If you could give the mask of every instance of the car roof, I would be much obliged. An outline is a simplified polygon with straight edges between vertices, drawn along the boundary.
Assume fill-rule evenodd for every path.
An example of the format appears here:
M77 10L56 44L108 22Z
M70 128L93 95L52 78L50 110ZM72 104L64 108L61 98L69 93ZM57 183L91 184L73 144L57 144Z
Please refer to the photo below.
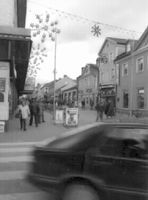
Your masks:
M49 145L50 148L65 149L76 149L80 147L78 146L82 146L79 148L87 147L92 142L94 137L98 135L98 132L101 138L106 132L109 133L111 132L114 135L109 134L111 135L107 137L113 137L117 139L117 136L119 139L119 134L111 131L110 131L112 126L112 128L116 128L133 129L138 129L136 130L142 129L146 129L146 126L143 126L143 124L139 124L123 123L105 123L99 122L83 126L80 127L67 132L58 137L52 141L51 142ZM123 133L122 135L124 135ZM147 127L148 129L148 126ZM121 140L121 137L120 138ZM47 145L48 147L48 144Z

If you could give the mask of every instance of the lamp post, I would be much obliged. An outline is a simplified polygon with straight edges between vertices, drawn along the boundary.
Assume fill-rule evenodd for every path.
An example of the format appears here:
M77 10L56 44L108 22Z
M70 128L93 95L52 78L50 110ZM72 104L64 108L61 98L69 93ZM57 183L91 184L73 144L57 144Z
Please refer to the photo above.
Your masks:
M54 91L53 108L53 118L55 121L56 107L56 87L55 89L56 81L56 65L57 47L57 34L61 33L60 32L60 29L58 29L58 21L56 21L49 23L50 15L47 13L44 19L41 15L36 15L36 17L37 23L31 23L31 27L34 32L33 35L33 37L38 37L36 36L41 35L41 43L44 43L47 38L49 38L55 43L54 48L54 80Z
M50 31L52 31L51 38L52 36L52 41L56 42L55 43L54 48L54 72L53 70L54 74L54 90L53 105L53 119L55 122L56 114L56 65L57 51L57 34L61 33L60 32L60 29L57 28L58 22L56 21L51 24L51 25L55 27Z

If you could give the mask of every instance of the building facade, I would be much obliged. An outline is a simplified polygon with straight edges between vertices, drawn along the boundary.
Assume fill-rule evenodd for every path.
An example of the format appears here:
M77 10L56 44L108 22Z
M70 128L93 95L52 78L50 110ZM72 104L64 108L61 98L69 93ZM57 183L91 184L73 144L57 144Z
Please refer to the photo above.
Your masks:
M99 97L100 99L104 99L106 101L111 100L113 103L116 108L116 99L117 81L117 71L114 63L114 59L120 54L124 52L125 52L126 44L128 40L124 39L116 38L107 37L109 38L106 38L98 54L98 57L96 62L99 69Z
M25 23L27 0L1 0L0 3L0 60L0 95L5 97L0 99L0 109L3 108L3 110L0 114L0 121L7 122L11 116L12 116L17 104L18 96L22 94L24 89L25 82L27 71L30 53L31 47L31 37L30 30L25 28Z
M81 73L81 75L77 78L78 92L78 103L81 107L82 100L83 101L85 102L85 106L86 108L90 108L91 101L95 107L96 103L98 94L98 69L96 65L94 64L87 64L86 66L82 68Z
M123 54L119 55L115 61L116 65L119 69L119 81L117 89L117 111L121 113L129 114L133 114L136 116L142 116L140 115L147 116L148 114L148 27L136 43L134 41L131 51L127 51Z
M63 102L65 105L73 105L73 106L77 105L77 98L78 98L77 94L78 94L77 84L78 83L75 82L71 83L61 89Z

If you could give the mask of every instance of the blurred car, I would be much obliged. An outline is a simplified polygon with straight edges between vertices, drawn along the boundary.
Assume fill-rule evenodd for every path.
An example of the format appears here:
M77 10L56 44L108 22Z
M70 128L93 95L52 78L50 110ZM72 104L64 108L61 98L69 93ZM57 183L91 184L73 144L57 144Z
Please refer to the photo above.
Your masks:
M34 183L39 183L48 190L52 185L57 191L60 199L65 200L117 200L144 200L148 199L148 126L143 124L117 123L119 124L111 123L94 123L94 124L81 127L66 133L58 138L52 138L43 145L35 147L33 154L34 158L29 175L30 180Z

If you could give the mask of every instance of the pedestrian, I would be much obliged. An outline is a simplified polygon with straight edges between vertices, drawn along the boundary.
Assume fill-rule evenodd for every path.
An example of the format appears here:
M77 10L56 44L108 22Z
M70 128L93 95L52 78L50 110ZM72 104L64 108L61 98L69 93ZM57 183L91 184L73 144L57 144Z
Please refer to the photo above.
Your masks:
M113 101L110 100L109 103L107 115L109 117L113 117L114 115L114 106Z
M106 118L110 117L107 115L110 113L108 113L110 105L110 101L108 99L105 104L105 112Z
M30 115L30 112L29 107L26 103L26 100L24 99L23 98L22 103L19 107L19 111L21 112L20 122L20 126L21 130L22 130L26 131L27 129L27 120Z
M96 121L98 121L100 119L101 122L103 120L104 106L104 102L102 101L98 101L96 105L96 109L97 113Z
M90 108L92 111L94 104L94 102L91 98L90 100Z
M20 129L22 129L22 118L21 109L20 109L22 105L22 101L23 100L19 99L17 108L15 112L15 118L18 118L20 122Z
M44 104L42 100L40 100L39 103L39 123L44 122L45 122L44 117Z
M29 125L32 126L33 120L34 120L36 128L37 126L38 128L39 118L39 106L36 100L37 99L32 99L32 100L30 104L30 108L31 112L30 121Z

